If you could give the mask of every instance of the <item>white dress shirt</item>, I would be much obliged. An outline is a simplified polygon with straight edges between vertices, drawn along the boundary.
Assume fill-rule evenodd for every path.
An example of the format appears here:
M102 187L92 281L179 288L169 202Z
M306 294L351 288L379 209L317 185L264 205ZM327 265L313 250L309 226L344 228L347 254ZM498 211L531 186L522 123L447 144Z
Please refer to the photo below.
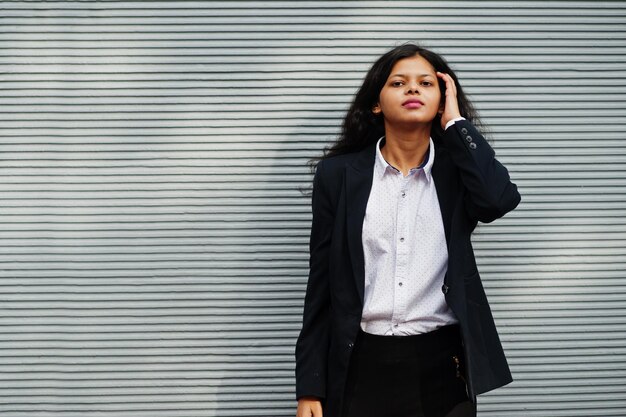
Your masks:
M368 333L380 335L411 335L429 332L442 326L458 322L455 316L448 306L441 290L448 263L447 245L435 185L431 172L435 156L435 149L431 138L426 159L422 166L412 169L406 177L398 170L386 162L379 148L384 136L377 143L372 187L367 205L362 232L365 266L364 304L361 321L361 329ZM448 122L448 127L459 119Z

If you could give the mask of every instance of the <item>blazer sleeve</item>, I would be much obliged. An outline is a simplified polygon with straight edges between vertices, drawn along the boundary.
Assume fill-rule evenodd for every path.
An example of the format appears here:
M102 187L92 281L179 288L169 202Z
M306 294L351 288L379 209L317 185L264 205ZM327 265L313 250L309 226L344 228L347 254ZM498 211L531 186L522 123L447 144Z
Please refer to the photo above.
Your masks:
M310 242L309 274L305 297L302 329L296 344L296 397L313 396L321 399L326 397L326 382L327 360L329 341L330 316L329 273L329 256L333 224L335 215L325 178L324 159L318 163L313 182L312 205L312 220Z
M511 211L520 203L521 197L515 184L511 182L507 169L496 159L494 150L474 126L468 120L459 120L444 131L443 142L449 153L453 162L459 169L462 183L468 192L465 198L465 207L470 218L485 223L489 223Z

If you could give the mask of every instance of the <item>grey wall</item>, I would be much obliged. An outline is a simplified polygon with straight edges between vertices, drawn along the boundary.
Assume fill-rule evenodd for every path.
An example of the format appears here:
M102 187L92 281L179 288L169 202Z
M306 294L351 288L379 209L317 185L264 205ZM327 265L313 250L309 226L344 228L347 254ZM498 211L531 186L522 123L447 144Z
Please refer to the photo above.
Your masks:
M309 199L298 191L312 179L305 163L335 137L342 115L369 65L385 50L407 40L418 41L447 56L489 126L496 151L520 187L524 200L515 212L495 224L481 226L475 240L479 265L515 378L514 384L479 398L480 417L626 416L626 2L565 1L385 2L9 2L0 3L0 412L9 417L72 416L91 417L294 416L293 348L299 328L308 257Z

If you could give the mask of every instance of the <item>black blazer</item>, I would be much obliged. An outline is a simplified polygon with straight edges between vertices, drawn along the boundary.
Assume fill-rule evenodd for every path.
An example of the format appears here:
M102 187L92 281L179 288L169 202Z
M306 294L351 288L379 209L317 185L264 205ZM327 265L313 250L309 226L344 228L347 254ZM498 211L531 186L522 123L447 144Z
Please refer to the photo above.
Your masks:
M360 326L364 295L364 259L361 235L365 212L372 183L375 157L375 143L360 152L330 157L319 162L314 179L312 205L313 217L310 241L310 269L305 301L302 329L296 345L296 397L313 396L323 399L324 417L339 417L351 352ZM444 136L435 142L435 159L432 172L436 187L448 246L449 262L442 287L447 303L457 316L461 328L466 362L466 375L471 397L509 383L512 379L475 262L470 236L479 221L486 223L493 221L516 207L520 201L520 196L505 167L496 160L494 151L480 133L467 121L459 121L445 131Z

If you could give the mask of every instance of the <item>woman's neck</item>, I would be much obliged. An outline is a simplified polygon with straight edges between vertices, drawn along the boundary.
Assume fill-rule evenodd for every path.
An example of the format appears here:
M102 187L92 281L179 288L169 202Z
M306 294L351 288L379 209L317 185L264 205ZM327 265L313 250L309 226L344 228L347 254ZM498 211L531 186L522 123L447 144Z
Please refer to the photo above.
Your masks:
M383 156L387 162L402 172L406 176L412 168L420 166L423 162L429 146L430 140L430 126L414 129L409 131L385 126L385 144L381 150Z

